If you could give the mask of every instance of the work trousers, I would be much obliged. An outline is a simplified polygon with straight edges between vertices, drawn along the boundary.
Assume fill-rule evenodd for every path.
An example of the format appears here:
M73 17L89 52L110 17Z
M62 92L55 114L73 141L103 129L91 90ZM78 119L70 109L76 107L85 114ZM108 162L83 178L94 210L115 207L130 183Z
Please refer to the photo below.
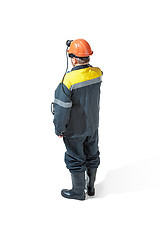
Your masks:
M100 163L98 143L98 130L91 136L76 138L71 138L63 137L64 142L66 147L65 158L66 167L70 170L71 173L79 172L83 172L88 168L98 168L98 167Z

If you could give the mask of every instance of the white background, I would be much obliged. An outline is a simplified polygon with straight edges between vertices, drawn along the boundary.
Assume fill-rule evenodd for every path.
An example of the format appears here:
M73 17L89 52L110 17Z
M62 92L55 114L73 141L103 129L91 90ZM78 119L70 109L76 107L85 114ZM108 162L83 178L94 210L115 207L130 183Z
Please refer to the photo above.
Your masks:
M0 137L0 219L1 223L0 240L18 239L22 240L81 239L122 240L160 239L159 227L160 223L160 125L160 11L159 0L109 1L54 1L44 0L12 1L2 0L0 4ZM101 164L97 175L96 188L97 194L95 198L89 198L85 201L68 200L61 197L60 193L61 189L71 187L70 175L63 161L65 149L62 140L54 135L53 117L50 112L50 104L54 98L54 91L61 80L66 67L65 50L65 43L67 39L75 39L84 38L89 42L94 53L91 59L91 65L100 67L104 71L101 93L100 128L100 140Z

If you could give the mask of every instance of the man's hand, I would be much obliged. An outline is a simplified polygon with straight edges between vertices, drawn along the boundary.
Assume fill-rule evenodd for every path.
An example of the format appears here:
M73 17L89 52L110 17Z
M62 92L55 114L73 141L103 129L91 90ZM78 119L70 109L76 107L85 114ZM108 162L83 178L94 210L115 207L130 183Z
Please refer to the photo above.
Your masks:
M62 138L63 138L63 135L60 135L57 137Z

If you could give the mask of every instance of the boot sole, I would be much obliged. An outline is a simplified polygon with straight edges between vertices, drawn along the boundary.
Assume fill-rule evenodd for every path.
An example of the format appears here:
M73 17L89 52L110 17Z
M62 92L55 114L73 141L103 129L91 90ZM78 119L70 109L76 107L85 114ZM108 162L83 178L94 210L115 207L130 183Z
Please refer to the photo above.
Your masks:
M95 196L95 193L88 193L87 191L88 196Z

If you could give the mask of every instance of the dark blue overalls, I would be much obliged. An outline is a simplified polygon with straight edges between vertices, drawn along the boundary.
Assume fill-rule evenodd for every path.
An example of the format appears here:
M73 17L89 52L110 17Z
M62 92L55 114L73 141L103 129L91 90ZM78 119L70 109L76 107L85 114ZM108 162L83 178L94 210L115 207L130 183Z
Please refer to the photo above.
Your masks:
M54 117L55 131L58 136L63 134L63 139L67 150L65 154L65 162L67 167L72 173L77 172L84 172L88 168L97 168L100 163L98 143L99 110L100 90L102 72L99 68L90 66L88 63L87 65L83 65L74 67L71 71L66 74L64 81L59 84L55 92L54 109Z

